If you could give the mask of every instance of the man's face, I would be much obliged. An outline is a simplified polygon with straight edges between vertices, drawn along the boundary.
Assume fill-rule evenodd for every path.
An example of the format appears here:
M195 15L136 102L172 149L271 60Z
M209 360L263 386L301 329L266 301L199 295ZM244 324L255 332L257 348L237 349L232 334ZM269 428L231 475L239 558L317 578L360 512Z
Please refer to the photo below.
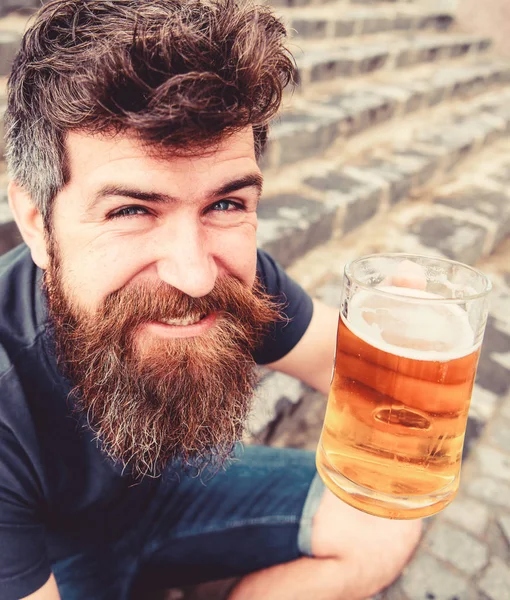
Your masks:
M65 291L76 305L88 312L94 312L110 293L128 286L143 283L153 285L163 282L191 297L202 297L211 292L217 279L229 274L251 286L255 278L256 260L256 210L261 190L253 183L262 177L254 155L253 134L250 128L225 140L215 152L199 158L170 157L160 160L150 157L135 140L124 137L109 139L70 132L67 140L70 174L70 182L57 197L53 214L53 235L58 245ZM194 327L169 329L162 326L150 326L144 333L147 337L195 335ZM241 189L219 191L228 186ZM249 185L241 187L243 180Z
M221 464L240 435L254 386L252 351L266 327L279 317L273 304L254 284L256 267L256 211L262 179L255 159L251 129L225 140L215 151L195 158L171 157L160 159L149 156L134 140L124 137L110 139L72 133L68 139L70 182L56 199L53 213L49 264L44 277L54 329L59 365L75 385L79 404L109 455L132 465L135 474L156 473L172 458L181 457L188 465L201 466L214 454Z

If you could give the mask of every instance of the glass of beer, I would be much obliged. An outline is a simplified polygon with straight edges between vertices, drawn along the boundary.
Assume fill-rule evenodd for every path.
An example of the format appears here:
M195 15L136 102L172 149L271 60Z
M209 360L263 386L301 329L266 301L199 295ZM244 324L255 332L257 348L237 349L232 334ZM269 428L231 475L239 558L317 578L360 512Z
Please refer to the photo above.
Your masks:
M487 299L492 283L478 270L451 260L404 254L380 254L357 258L345 267L334 369L324 424L317 452L317 468L327 487L342 500L365 512L382 517L398 519L421 518L438 512L451 502L458 489L463 445L470 401L488 312Z

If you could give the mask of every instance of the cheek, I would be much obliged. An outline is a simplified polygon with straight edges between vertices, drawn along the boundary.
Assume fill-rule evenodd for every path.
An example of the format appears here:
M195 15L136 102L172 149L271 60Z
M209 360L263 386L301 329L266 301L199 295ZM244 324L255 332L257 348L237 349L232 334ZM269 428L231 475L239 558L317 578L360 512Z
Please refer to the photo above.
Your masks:
M214 256L219 268L219 275L223 271L230 275L233 275L251 287L255 279L256 274L257 254L256 227L251 225L247 225L222 235L217 235L212 245L214 248Z
M80 252L70 252L61 256L63 280L66 291L79 307L88 311L93 311L99 307L110 294L126 285L136 274L140 267L134 258L141 255L130 251L122 245L111 244L109 248L95 251L83 248Z

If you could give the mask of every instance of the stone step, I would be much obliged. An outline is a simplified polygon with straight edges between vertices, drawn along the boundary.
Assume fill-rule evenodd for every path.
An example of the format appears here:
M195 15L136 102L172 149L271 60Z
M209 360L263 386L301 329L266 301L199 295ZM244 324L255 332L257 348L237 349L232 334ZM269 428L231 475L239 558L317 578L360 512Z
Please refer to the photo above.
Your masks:
M493 283L490 306L490 314L470 409L465 451L469 451L497 407L498 399L510 391L510 372L499 359L510 347L510 318L508 314L508 284L498 274L498 262L487 258L499 254L508 271L508 253L510 246L510 137L506 136L473 156L449 173L449 181L434 187L428 195L403 202L355 232L316 248L291 265L288 271L308 292L333 306L340 307L342 281L345 264L357 256L386 252L409 252L454 259L480 268L489 275ZM324 416L325 400L320 394L312 393L304 384L284 374L264 370L249 428L253 440L276 445L298 445L307 438L306 448L316 444ZM307 431L303 433L303 417L308 422ZM412 152L408 158L415 160ZM304 407L296 408L303 401Z
M269 190L259 208L259 245L271 253L286 268L315 247L332 238L342 238L410 196L422 193L444 179L455 165L477 151L510 133L510 87L500 91L486 94L471 101L462 103L448 114L435 119L429 118L426 125L395 128L391 135L393 142L347 160L340 147L325 158L306 161L283 173L265 188Z
M296 39L302 38L311 39L339 38L380 33L394 30L398 31L419 32L429 29L444 31L450 27L454 19L454 14L440 7L432 8L415 7L409 4L387 7L357 7L337 1L333 4L280 9L279 13L286 25L291 38Z
M13 14L0 19L0 78L7 77L10 73L11 67L15 56L21 44L22 36L27 24L27 16Z
M0 3L0 16L7 15L12 12L17 12L24 15L32 13L40 7L46 1L40 0L3 0Z
M298 71L298 82L301 88L306 88L312 84L348 77L356 77L384 69L402 69L421 64L454 59L468 55L486 52L491 47L491 39L483 36L460 34L451 34L403 37L393 34L377 40L360 38L339 41L327 40L303 40L295 54Z
M274 169L316 156L329 148L340 139L347 140L376 126L443 103L468 98L510 81L510 62L478 60L440 67L430 65L399 73L381 74L366 81L330 85L314 94L301 96L297 95L292 99L292 107L284 111L272 126L268 145L263 160L264 169Z

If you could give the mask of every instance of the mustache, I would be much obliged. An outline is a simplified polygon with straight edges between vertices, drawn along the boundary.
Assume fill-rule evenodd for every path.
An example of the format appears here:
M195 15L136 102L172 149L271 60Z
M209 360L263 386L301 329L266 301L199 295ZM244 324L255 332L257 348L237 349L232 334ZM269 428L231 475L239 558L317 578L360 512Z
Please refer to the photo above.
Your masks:
M255 296L261 300L271 302L274 308L279 309L272 298L265 293L260 282L256 280L251 289L233 276L227 276L217 280L212 291L205 296L196 298L188 295L174 287L163 282L156 284L143 283L133 287L123 288L112 293L105 299L101 312L103 319L120 319L124 322L129 321L132 326L151 321L158 321L168 319L183 319L194 316L203 316L215 312L231 313L234 317L246 310L246 303Z

